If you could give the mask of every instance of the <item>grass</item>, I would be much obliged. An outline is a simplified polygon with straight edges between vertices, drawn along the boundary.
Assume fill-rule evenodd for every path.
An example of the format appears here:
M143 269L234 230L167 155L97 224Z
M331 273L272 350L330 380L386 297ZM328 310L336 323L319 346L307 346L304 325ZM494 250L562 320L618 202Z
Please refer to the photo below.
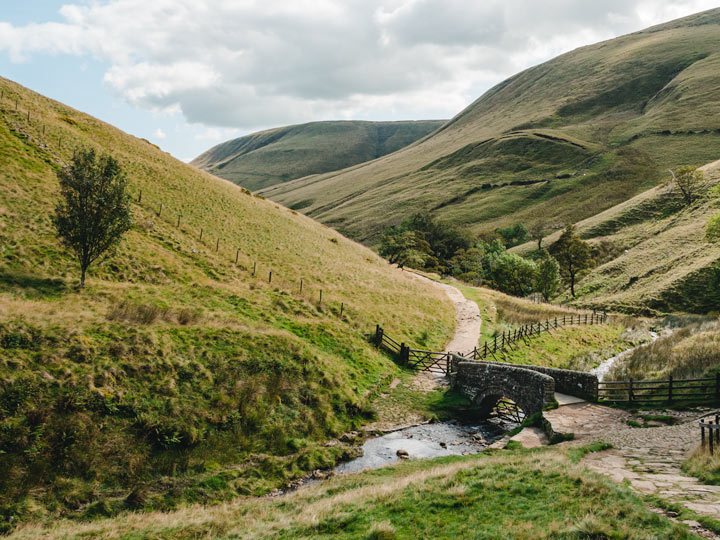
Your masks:
M713 318L698 319L674 330L670 333L662 336L653 343L635 350L620 363L613 367L608 375L608 380L665 380L672 376L676 379L700 378L714 376L720 368L720 341L718 337L719 321Z
M329 467L353 448L328 446L326 441L373 419L370 401L399 371L393 362L370 346L364 336L378 323L413 344L441 348L453 331L454 309L443 293L406 277L368 250L322 225L178 161L153 146L86 115L0 78L0 251L0 528L31 519L98 516L140 507L168 509L184 501L218 502L241 494L262 493L314 469ZM111 259L91 269L86 291L77 292L77 265L56 240L50 218L57 193L56 169L71 158L74 147L89 145L111 153L128 173L133 200L134 228ZM148 495L129 498L136 489Z
M25 526L9 538L16 540L28 538L85 538L101 536L106 539L123 538L194 538L227 537L249 539L272 538L462 538L573 539L587 538L670 539L696 538L687 528L647 509L641 500L625 488L576 464L582 452L602 450L601 445L566 452L559 449L515 450L464 457L452 457L408 462L369 472L338 477L279 499L239 499L230 503L211 507L192 506L167 513L133 514L91 523L59 522L49 527Z
M710 455L708 448L699 447L684 463L682 469L685 473L698 478L703 484L720 485L720 448L720 444L717 444L714 455Z
M350 121L316 122L273 129L249 135L219 144L196 158L191 164L252 190L257 190L298 178L341 169L374 159L396 151L424 137L444 124L445 120L430 120L428 121L380 122ZM302 207L302 203L295 205L296 209Z

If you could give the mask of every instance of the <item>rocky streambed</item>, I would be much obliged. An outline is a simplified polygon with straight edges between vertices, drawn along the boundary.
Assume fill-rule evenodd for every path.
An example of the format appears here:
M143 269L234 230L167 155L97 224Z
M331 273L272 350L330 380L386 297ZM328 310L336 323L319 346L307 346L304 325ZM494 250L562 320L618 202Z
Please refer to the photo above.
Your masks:
M490 421L471 425L463 425L455 421L451 421L414 426L367 439L362 446L363 456L338 465L334 470L335 474L351 473L393 464L403 459L424 459L450 455L466 455L478 453L503 436L506 430L515 427Z

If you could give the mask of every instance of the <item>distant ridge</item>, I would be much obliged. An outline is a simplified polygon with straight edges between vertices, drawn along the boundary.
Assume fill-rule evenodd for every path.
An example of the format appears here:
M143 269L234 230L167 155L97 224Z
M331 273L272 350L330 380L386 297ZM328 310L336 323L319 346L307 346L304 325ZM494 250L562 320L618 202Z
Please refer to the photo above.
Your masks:
M315 122L272 129L245 136L222 143L205 152L192 161L192 165L252 190L256 190L305 176L337 170L378 158L401 149L440 128L446 120L422 120L415 121L380 122L360 121L337 121Z

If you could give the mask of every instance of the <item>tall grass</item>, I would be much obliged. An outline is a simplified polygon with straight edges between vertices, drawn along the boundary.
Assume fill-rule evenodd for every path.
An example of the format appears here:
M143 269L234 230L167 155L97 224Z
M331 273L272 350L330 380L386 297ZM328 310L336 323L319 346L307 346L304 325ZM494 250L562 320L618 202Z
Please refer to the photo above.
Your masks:
M670 331L651 344L637 349L610 370L607 380L648 379L666 379L670 376L677 378L697 378L712 375L720 370L720 319L693 317L685 320L674 318L668 320ZM678 329L677 325L692 321Z

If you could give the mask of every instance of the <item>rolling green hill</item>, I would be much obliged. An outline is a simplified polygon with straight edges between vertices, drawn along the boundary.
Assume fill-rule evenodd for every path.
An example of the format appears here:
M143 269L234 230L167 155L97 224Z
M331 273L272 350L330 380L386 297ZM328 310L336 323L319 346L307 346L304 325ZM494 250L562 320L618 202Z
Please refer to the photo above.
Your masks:
M430 210L439 218L468 227L477 233L520 222L530 226L538 222L553 225L579 221L627 200L661 182L666 168L684 164L702 165L720 157L720 8L570 52L518 74L495 86L427 139L393 154L337 172L311 176L262 190L266 196L319 220L364 243L374 246L381 231L419 210Z
M256 190L312 174L318 174L341 169L378 158L396 151L424 137L442 126L446 120L374 122L362 121L338 121L316 122L273 129L256 133L222 143L208 150L191 162L194 166L252 190Z
M179 501L212 501L245 493L261 493L309 470L328 466L349 451L349 446L323 443L373 416L367 405L381 384L398 372L394 364L368 344L364 335L378 322L419 346L441 347L452 330L455 312L444 294L393 269L368 249L307 218L178 161L146 141L128 135L96 119L0 78L0 465L0 531L24 519L56 515L104 515L130 508L169 508ZM114 155L129 176L135 226L112 259L91 270L86 290L77 292L78 267L55 237L50 217L59 191L55 172L83 145Z
M720 308L720 244L705 241L705 227L710 217L718 213L720 197L716 187L720 182L720 160L701 167L707 180L707 188L702 197L689 207L684 205L679 194L667 186L655 187L627 201L578 223L577 228L580 234L592 244L602 244L612 255L584 277L577 288L578 297L575 303L581 306L649 315L678 311L698 313L715 312ZM528 243L512 249L522 254L529 254L537 248L536 244ZM544 240L546 245L554 242L560 233L555 233Z

